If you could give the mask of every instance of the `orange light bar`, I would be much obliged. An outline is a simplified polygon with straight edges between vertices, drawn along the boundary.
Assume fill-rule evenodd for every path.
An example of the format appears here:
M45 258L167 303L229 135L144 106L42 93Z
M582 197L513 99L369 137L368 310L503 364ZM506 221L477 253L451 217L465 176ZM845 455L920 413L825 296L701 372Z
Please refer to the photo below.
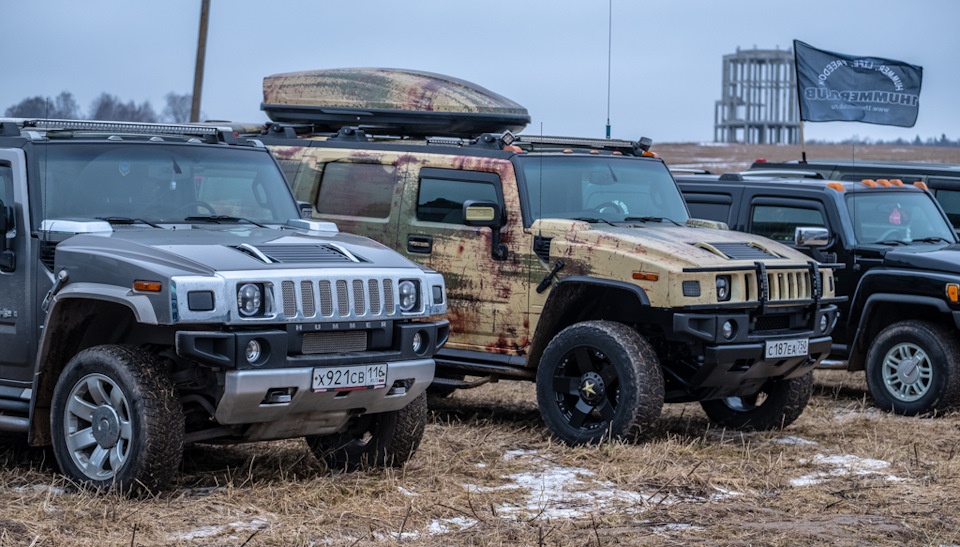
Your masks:
M843 192L846 190L845 189L842 183L838 182L831 182L827 184L827 187L839 192Z
M951 302L956 303L960 302L960 285L954 283L950 283L946 285L946 293L948 297Z
M928 189L927 185L923 182L921 181L917 181L913 183L914 186L920 188L924 190L928 190Z
M899 179L891 179L890 182L893 185L899 187L903 187L904 183Z
M647 273L636 271L632 275L633 279L651 281L657 281L659 278L659 274Z
M880 186L886 187L890 187L891 185L890 181L886 179L879 179L875 182Z
M870 179L864 179L860 182L866 186L871 187L875 187L877 186L876 182Z
M134 290L150 292L160 292L162 289L162 283L155 281L148 281L136 280L133 286Z

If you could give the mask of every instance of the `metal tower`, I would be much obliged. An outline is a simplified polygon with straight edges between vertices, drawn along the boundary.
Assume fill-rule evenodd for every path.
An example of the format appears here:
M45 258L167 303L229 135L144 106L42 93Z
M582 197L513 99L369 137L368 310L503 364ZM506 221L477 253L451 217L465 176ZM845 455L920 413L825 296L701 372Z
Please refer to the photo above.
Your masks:
M800 128L796 92L793 50L742 50L738 46L736 54L723 55L722 98L715 103L715 142L758 144L798 144L800 140Z

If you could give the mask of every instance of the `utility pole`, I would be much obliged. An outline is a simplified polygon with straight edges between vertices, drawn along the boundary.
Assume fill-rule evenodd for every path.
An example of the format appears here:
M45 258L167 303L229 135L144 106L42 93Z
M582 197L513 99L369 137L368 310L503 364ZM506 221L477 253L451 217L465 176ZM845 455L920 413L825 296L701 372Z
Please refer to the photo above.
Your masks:
M200 20L194 83L190 118L190 122L198 122L200 115L201 94L202 90L204 66L206 44L210 4L210 0L202 0Z

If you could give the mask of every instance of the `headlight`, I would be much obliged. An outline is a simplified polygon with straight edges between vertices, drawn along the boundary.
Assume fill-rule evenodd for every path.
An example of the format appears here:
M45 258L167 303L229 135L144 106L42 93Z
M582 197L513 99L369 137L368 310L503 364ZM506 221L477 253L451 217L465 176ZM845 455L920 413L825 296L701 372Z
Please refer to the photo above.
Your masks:
M247 317L251 317L263 314L263 292L262 288L259 284L251 283L246 283L239 287L237 295L238 309L241 316Z
M730 299L731 293L730 287L731 283L731 277L727 275L717 276L716 283L717 297L719 301L726 301Z
M418 308L418 292L416 282L412 280L402 280L399 284L399 306L402 312L409 312Z

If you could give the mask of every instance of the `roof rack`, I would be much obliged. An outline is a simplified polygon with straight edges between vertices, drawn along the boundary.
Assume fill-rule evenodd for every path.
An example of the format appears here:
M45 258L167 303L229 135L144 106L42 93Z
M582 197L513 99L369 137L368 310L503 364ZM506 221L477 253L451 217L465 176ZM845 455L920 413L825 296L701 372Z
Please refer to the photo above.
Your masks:
M168 124L132 122L87 120L43 119L6 118L1 120L5 135L12 132L14 126L19 130L34 128L47 131L74 131L97 132L112 132L130 134L157 135L170 135L204 137L207 142L225 142L233 144L239 143L231 128L208 124Z
M552 150L571 148L582 148L594 150L604 150L633 155L641 155L649 150L653 141L645 136L636 141L613 139L587 138L547 136L521 135L514 136L509 134L505 134L503 140L506 145L513 145L525 150L535 151Z

